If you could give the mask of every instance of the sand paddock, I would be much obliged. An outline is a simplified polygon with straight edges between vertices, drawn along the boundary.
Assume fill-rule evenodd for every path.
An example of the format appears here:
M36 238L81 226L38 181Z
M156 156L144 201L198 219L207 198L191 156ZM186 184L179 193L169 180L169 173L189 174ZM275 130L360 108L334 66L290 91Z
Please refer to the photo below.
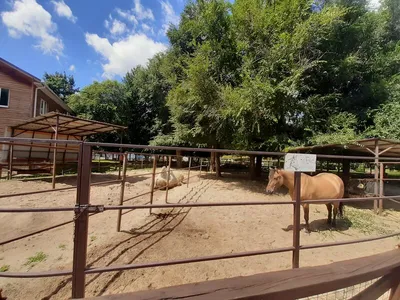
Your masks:
M122 232L116 233L117 211L109 211L90 217L89 226L88 265L94 267L169 260L202 256L292 246L292 205L271 205L265 206L153 209L153 216L146 210L125 211L122 220ZM164 267L88 275L86 281L86 296L93 296L156 288L185 283L224 278L290 268L291 264L291 253L285 253ZM6 266L9 272L33 272L49 270L72 270L73 223L59 228L24 239L0 246L0 268ZM311 234L301 233L301 244L309 244L348 240L399 231L400 209L395 207L385 211L383 216L375 216L365 204L358 208L346 207L345 214L348 219L338 219L338 230L330 230L326 224L327 212L324 205L310 205L310 216ZM227 177L218 180L212 175L204 175L200 178L191 178L189 188L186 184L170 189L169 203L242 201L289 200L288 195L282 194L268 196L264 193L265 183ZM69 277L35 279L18 279L0 278L0 287L10 299L68 299L71 294L71 282ZM369 255L393 249L400 242L395 238L353 245L301 251L300 266L312 266ZM73 212L0 214L1 237L0 242L72 219ZM1 207L46 207L71 206L75 205L76 189L72 190L0 199ZM16 180L0 182L0 194L16 193L51 188L51 181L34 179L23 181ZM118 205L120 183L91 187L91 204ZM151 175L129 177L149 171L129 171L125 191L125 199L149 191L151 182ZM67 187L76 184L76 177L58 178L57 187ZM106 175L93 174L92 182L116 179L115 173ZM165 203L165 191L156 191L153 203ZM149 201L149 195L126 202L126 204L143 204Z

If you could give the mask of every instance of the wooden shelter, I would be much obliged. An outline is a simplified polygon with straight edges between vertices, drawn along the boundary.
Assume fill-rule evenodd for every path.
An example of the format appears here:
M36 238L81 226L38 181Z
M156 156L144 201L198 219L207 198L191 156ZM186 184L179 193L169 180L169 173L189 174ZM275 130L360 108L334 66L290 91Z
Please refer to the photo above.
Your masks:
M98 134L125 130L127 127L108 123L84 119L69 115L62 114L58 112L51 112L25 121L11 127L11 137L47 139L55 140L83 140L90 136ZM0 175L2 166L8 168L8 179L11 179L13 170L19 173L37 173L46 170L51 170L53 178L53 189L55 185L56 166L60 163L64 166L67 163L76 163L78 160L78 145L74 144L66 144L54 143L47 145L42 145L20 142L22 143L3 143L3 148L0 163Z
M389 158L391 157L396 158L400 156L400 141L398 140L385 139L381 138L370 138L339 144L333 144L317 145L313 146L292 148L287 152L298 153L310 153L314 154L337 155L343 156L342 162L343 166L343 179L347 187L350 179L350 159L345 159L344 156L353 156L352 161L366 161L361 157L374 157L374 193L376 196L383 195L383 177L385 165L390 164L388 161L380 162L380 158ZM378 210L378 204L375 202L374 207L376 212ZM380 204L379 206L379 210L383 210Z

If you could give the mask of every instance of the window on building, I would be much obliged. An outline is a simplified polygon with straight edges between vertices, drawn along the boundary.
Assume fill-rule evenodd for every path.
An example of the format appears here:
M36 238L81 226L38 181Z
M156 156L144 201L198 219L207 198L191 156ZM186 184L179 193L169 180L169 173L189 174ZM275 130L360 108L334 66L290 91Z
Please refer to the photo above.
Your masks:
M45 100L41 99L40 104L40 115L46 114L48 111L48 104Z
M0 107L8 107L9 105L9 89L4 88L0 88Z

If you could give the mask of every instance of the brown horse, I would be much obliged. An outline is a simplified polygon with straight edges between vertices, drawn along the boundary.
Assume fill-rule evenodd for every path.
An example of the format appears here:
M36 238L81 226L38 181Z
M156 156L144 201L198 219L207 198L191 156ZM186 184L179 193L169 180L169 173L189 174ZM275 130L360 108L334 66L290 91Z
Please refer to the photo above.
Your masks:
M301 173L301 193L300 200L311 200L334 199L343 198L344 192L344 184L341 178L335 174L327 173L321 173L315 176L311 176ZM294 172L277 169L271 169L270 171L268 184L266 188L266 193L271 194L276 191L279 187L283 185L287 187L292 200L294 200ZM336 225L336 216L339 212L339 216L343 216L343 202L328 203L330 202L324 202L319 204L325 204L328 210L328 219L327 223L335 227ZM310 232L309 223L309 204L302 204L304 212L304 217L306 224L306 232ZM333 207L333 221L332 218L332 205Z

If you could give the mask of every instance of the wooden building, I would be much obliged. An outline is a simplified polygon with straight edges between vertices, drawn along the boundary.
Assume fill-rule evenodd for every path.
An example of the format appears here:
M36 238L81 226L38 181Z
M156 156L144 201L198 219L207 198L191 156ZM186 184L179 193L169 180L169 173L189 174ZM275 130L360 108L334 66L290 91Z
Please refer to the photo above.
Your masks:
M47 86L38 78L21 69L0 57L0 137L11 136L11 127L29 119L55 111L65 114L72 114L72 110ZM0 161L4 160L9 146L2 145L0 155Z

